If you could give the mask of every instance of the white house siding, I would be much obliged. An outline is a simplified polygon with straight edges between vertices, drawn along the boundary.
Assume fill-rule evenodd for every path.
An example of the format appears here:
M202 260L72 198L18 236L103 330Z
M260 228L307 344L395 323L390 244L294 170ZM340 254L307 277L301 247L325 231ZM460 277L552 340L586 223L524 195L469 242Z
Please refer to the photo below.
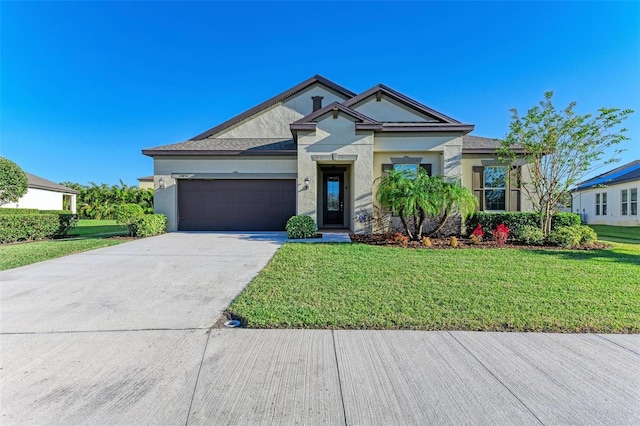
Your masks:
M42 189L28 188L27 193L16 202L6 204L1 206L3 208L26 208L44 210L63 210L63 193L45 190Z
M373 150L373 131L355 132L355 124L351 118L341 112L335 120L331 114L327 114L319 119L315 131L298 132L298 188L297 213L309 215L318 223L321 207L318 203L321 175L318 166L324 164L347 164L351 170L346 174L345 203L345 211L346 225L356 233L365 231L363 224L357 223L353 220L356 212L365 211L372 212ZM309 177L310 184L308 189L304 189L304 177Z
M271 176L277 177L286 174L295 174L297 165L295 156L253 157L234 158L229 156L203 156L201 157L155 157L154 162L154 184L156 188L154 195L154 206L155 212L165 214L168 220L167 231L176 231L178 227L178 214L177 209L178 203L177 180L181 178L212 178L229 174L229 178L242 178L247 175L267 179ZM161 178L164 184L164 189L159 189Z
M263 137L268 134L270 138L281 138L286 139L292 137L289 124L311 113L313 109L313 104L312 97L317 96L323 96L322 105L325 106L333 102L343 102L346 98L321 85L315 84L288 99L283 103L279 103L267 109L216 135L216 138L244 138Z
M383 95L380 101L377 101L375 96L372 96L354 106L353 109L375 120L382 122L433 122L438 121L433 118L425 114L420 113L398 102Z
M597 224L621 226L635 226L640 225L640 215L630 215L630 200L627 215L622 215L621 196L621 190L635 189L639 192L638 196L640 196L640 181L633 181L624 183L612 185L600 188L593 188L582 191L572 193L572 212L580 214L584 222L591 224ZM607 193L607 215L596 215L596 194L602 194Z

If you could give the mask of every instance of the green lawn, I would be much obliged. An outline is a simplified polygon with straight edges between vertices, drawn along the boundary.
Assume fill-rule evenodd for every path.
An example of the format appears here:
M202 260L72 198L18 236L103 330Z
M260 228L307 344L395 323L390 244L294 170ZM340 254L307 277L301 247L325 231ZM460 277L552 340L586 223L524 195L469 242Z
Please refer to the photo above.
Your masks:
M124 236L128 235L127 227L122 225L117 224L115 220L79 220L77 226L69 232L69 237L80 236L99 236L108 235L112 236L115 235Z
M71 230L69 239L52 240L4 245L0 245L0 270L5 270L38 262L65 256L71 254L119 244L127 240L120 240L109 239L105 237L120 236L125 236L129 233L125 227L117 224L112 220L80 220L77 227Z
M594 225L588 225L597 232L599 240L612 241L635 242L640 243L640 226L626 226Z
M419 250L351 244L301 244L289 243L282 247L268 265L230 306L227 312L244 321L249 328L317 328L467 330L640 333L640 244L615 244L614 249L589 251L497 249Z

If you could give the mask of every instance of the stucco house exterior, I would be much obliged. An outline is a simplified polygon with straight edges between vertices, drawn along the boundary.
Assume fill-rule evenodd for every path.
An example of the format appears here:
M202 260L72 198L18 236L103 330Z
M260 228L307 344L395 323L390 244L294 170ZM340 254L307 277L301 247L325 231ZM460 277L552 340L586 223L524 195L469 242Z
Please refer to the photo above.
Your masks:
M70 201L70 206L73 213L76 213L76 199L78 191L26 172L28 183L28 188L27 193L16 202L11 202L0 206L2 208L28 208L42 210L63 210L64 201L64 197L69 197Z
M376 182L389 168L416 169L421 166L433 175L442 175L461 182L475 193L479 200L481 210L516 211L526 209L518 185L521 166L500 164L495 151L499 144L497 140L469 135L475 125L460 122L381 84L357 94L321 76L317 75L184 142L144 149L141 153L154 158L155 211L168 216L168 230L283 230L288 217L297 214L311 215L320 228L343 228L358 233L368 232L361 218L374 212Z
M640 160L636 160L582 182L572 192L572 211L581 215L582 221L588 224L600 224L622 226L640 226L640 216L638 212L638 193L640 189Z
M147 176L138 178L137 179L139 182L139 188L144 189L152 189L154 188L153 184L154 180L154 176L152 174L151 176Z

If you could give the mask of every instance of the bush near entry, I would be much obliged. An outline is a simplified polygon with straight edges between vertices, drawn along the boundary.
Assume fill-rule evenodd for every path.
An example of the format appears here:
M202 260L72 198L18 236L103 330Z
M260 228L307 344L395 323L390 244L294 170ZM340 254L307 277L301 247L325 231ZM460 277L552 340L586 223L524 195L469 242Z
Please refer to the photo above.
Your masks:
M287 233L288 238L292 239L311 238L316 235L317 228L313 220L310 216L304 215L296 215L298 216L293 216L288 220L285 228Z
M9 243L21 241L31 241L52 238L60 228L60 222L59 215L51 214L0 214L0 243Z
M137 219L134 225L135 227L135 236L140 237L148 237L158 235L166 232L167 219L165 215L161 214L149 214L141 216Z

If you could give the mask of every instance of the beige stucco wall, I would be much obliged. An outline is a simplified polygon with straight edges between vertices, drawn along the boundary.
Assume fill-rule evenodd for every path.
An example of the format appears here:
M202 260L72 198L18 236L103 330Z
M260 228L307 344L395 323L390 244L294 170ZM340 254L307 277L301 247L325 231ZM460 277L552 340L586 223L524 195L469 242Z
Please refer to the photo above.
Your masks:
M326 115L319 120L315 131L298 132L298 154L297 163L299 180L297 204L297 213L309 215L319 224L320 207L317 202L321 188L321 177L318 166L323 164L348 165L350 174L345 176L348 180L345 186L345 225L355 232L365 232L364 225L355 222L353 218L357 212L363 211L372 212L373 150L373 131L355 132L355 124L351 118L341 112L335 120L330 113ZM304 177L309 177L310 181L309 189L304 190ZM320 158L335 155L335 159Z
M153 189L154 187L154 182L152 181L139 181L139 188L144 189Z
M333 102L343 102L346 98L339 94L318 84L315 84L286 100L284 103L279 103L256 115L214 136L217 138L241 138L264 137L267 135L271 138L292 138L289 124L311 113L313 108L312 96L323 96L322 105L325 106Z
M381 122L434 122L436 120L429 116L418 112L384 95L379 102L374 95L365 100L355 105L353 109L369 117Z
M572 212L579 214L586 223L591 224L602 224L620 226L636 226L640 225L640 215L631 216L630 214L622 216L621 197L621 191L634 188L639 192L638 196L640 197L640 181L633 181L620 184L607 186L602 188L594 188L583 191L573 193L572 196L573 201L572 206ZM607 215L595 215L595 194L607 193ZM628 213L630 213L630 204L628 208Z
M16 202L4 204L0 207L5 208L27 208L43 210L63 210L63 193L33 188L28 188L27 193Z
M178 212L177 175L183 175L188 179L190 174L197 178L199 174L213 174L217 173L228 174L233 174L232 178L242 178L244 173L256 178L268 178L272 175L277 176L283 174L295 174L297 166L296 158L292 156L284 157L277 156L271 157L241 157L219 156L204 156L202 157L156 157L154 161L154 186L159 189L154 190L154 206L155 212L165 214L168 220L167 231L176 231L178 226ZM162 177L165 188L160 190L159 181Z

